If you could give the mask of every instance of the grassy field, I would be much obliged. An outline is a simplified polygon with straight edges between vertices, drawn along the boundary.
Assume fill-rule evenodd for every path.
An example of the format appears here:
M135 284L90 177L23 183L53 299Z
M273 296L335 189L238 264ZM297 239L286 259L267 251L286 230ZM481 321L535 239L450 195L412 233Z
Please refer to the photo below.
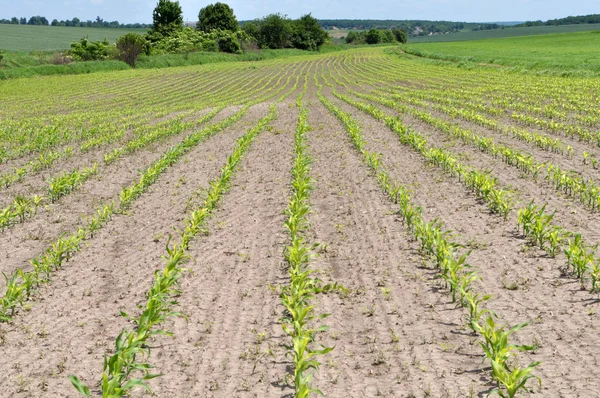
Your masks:
M458 62L491 64L512 67L518 70L564 75L583 76L600 76L600 30L590 32L580 32L483 40L464 42L440 43L416 43L403 46L406 52L424 57Z
M549 26L519 27L491 30L459 32L450 34L418 37L412 37L408 40L413 43L467 41L499 38L539 35L576 32L598 30L600 29L600 24L577 24L575 25Z
M0 49L12 52L47 51L56 51L65 50L69 48L72 41L76 41L86 36L91 40L96 41L106 38L113 43L118 37L131 32L144 33L145 29L121 29L99 28L67 27L15 25L0 24Z

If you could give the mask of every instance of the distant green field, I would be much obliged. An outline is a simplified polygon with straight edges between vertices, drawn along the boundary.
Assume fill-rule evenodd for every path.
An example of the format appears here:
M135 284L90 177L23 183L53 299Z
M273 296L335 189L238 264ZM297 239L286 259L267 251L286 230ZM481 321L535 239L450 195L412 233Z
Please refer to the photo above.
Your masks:
M420 37L412 37L408 40L413 43L437 42L465 41L524 36L578 32L585 31L600 30L600 24L578 24L576 25L548 26L520 27L516 28L508 28L492 30L474 31L461 32L442 35L436 35Z
M145 29L123 29L101 28L65 27L41 26L19 25L12 25L0 24L0 49L10 51L32 51L36 50L47 51L56 51L68 49L72 41L78 40L83 37L88 36L90 40L97 41L106 38L113 43L119 37L127 33L132 32L144 33Z
M404 50L408 53L424 57L466 63L493 64L512 67L517 70L523 70L560 75L587 76L600 76L600 30L591 32L582 32L483 40L458 42L416 43L403 46Z

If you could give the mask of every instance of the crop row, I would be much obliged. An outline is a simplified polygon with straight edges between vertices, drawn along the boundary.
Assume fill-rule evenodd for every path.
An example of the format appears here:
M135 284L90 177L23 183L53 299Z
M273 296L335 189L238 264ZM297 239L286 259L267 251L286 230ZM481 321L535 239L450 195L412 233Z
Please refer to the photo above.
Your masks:
M400 102L401 98L397 97L393 100L384 97L366 94L347 89L354 95L380 104L403 113L409 113L446 134L475 147L480 151L501 159L506 163L529 175L537 182L541 169L546 169L545 180L555 188L572 197L578 198L583 205L593 211L600 205L600 187L591 178L587 179L575 172L566 170L551 162L540 163L531 155L522 153L505 145L495 143L492 139L480 136L455 124L433 117L430 113L423 111L418 111L404 105Z
M169 316L183 316L173 310L177 303L175 297L181 293L179 289L179 280L185 270L183 266L186 259L186 253L192 240L201 230L225 191L239 163L255 139L277 116L275 105L271 105L269 114L258 121L258 123L239 139L233 152L229 157L218 178L210 182L207 197L202 206L192 212L185 221L185 227L181 233L180 243L167 243L164 269L155 273L154 282L147 295L147 299L141 314L135 318L125 313L120 313L135 324L134 329L124 329L116 338L114 352L110 356L106 353L101 380L101 391L104 398L120 397L128 395L132 389L141 386L150 391L146 382L160 375L150 373L153 366L146 362L150 355L148 340L157 335L171 334L159 328ZM73 374L68 377L76 389L85 396L90 397L89 387ZM142 375L135 373L140 371Z
M197 120L189 122L171 122L165 127L157 128L149 133L131 141L124 147L115 149L111 152L104 154L104 161L107 165L126 155L137 151L153 143L181 133L186 130L194 128L211 120L226 105L218 105L211 112ZM14 224L22 222L28 217L34 215L38 206L43 203L45 198L35 195L30 198L19 196L15 197L12 203L5 208L0 210L0 230L4 230ZM97 164L91 167L80 170L75 170L70 173L64 173L49 180L48 193L52 203L74 190L84 182L90 176L98 172ZM273 75L265 84L270 86L269 92L274 87L278 87L281 79L285 75L280 75L278 80L274 86L269 85L277 75ZM225 100L217 97L215 101ZM253 86L246 90L255 90ZM246 93L242 90L239 94Z
M322 394L320 390L313 388L311 384L312 376L311 369L318 370L320 363L317 358L331 351L334 347L323 347L317 350L311 347L317 333L327 330L326 326L312 325L317 320L325 318L328 314L317 315L313 302L316 294L342 288L336 284L324 284L320 279L313 277L314 270L310 268L311 246L304 235L309 223L307 217L310 212L309 196L312 189L312 180L310 176L311 159L307 153L306 133L311 130L308 121L308 109L303 106L303 93L295 102L300 110L295 135L295 156L292 171L292 193L286 213L287 217L285 225L290 235L290 244L284 249L284 256L289 267L290 284L280 286L282 304L286 311L282 321L283 330L291 337L292 343L285 346L294 363L294 375L295 397L306 398L312 393Z
M70 235L61 237L54 243L41 255L30 261L33 266L33 271L27 271L19 268L12 272L9 276L5 276L6 282L6 288L4 294L0 300L0 322L10 319L40 284L48 282L52 272L60 268L64 262L68 260L72 254L80 250L82 244L85 240L93 237L94 232L101 228L115 212L122 212L131 206L134 201L151 186L168 167L174 164L184 155L203 141L237 122L247 111L252 106L267 100L278 95L287 88L292 75L288 75L286 84L280 86L275 85L264 91L262 97L249 102L237 112L222 121L190 134L180 143L168 149L160 158L147 168L138 181L122 189L119 198L119 205L116 211L113 202L102 205L97 216L91 218L87 226L79 229ZM297 88L299 75L297 75L295 84L285 92L279 99L283 99Z
M458 177L460 181L470 189L480 198L486 202L490 210L506 218L513 205L512 195L509 190L497 187L496 179L492 177L487 173L466 167L453 155L448 151L442 148L438 148L428 145L427 140L417 132L409 129L397 118L392 117L371 105L356 101L335 91L332 86L332 93L338 98L381 121L397 134L402 144L407 145L421 155L430 163L442 168L445 172ZM348 119L350 115L340 110L340 114L336 116Z
M509 328L496 324L494 312L481 308L481 304L489 300L490 296L473 291L472 283L480 278L467 262L469 252L460 255L457 250L460 246L449 241L450 231L444 231L440 222L436 220L429 222L424 221L421 208L413 204L406 188L393 182L381 163L379 156L366 150L366 143L357 122L320 93L318 98L342 123L356 150L375 174L382 189L391 200L400 206L400 214L410 234L421 243L421 251L433 259L438 276L446 282L453 301L467 310L466 320L469 327L481 337L480 344L485 358L489 360L492 367L491 377L499 386L497 392L500 396L513 398L521 390L526 389L525 383L532 378L538 378L532 373L539 362L533 362L526 367L515 365L517 352L534 350L534 346L517 345L510 342L510 335L528 324L520 324Z

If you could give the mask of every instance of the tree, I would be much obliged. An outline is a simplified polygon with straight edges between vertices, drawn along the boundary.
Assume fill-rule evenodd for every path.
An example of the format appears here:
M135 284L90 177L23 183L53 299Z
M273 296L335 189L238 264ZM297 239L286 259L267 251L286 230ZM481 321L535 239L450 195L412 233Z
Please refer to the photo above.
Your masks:
M116 47L118 52L118 58L134 68L141 54L145 52L146 48L146 41L144 36L134 33L129 33L117 39L116 43Z
M51 26L59 26L59 21L57 19L53 19L51 23Z
M263 18L259 26L259 36L257 39L261 48L279 49L291 46L290 39L291 39L292 31L291 21L285 16L278 13L276 14L271 14Z
M316 51L328 40L329 36L321 27L317 19L311 16L311 13L303 16L299 19L292 22L293 31L291 37L292 45L296 48L307 50Z
M32 25L49 25L49 24L48 20L44 17L40 16L32 16L27 23L27 24Z
M19 23L22 25L26 25L27 23L27 19L23 17L24 18L20 18Z
M365 35L365 42L368 44L376 44L380 42L381 40L381 35L379 30L378 29L372 28Z
M11 24L15 24L18 25L19 23L19 19L16 17L12 17L11 20Z
M239 25L232 8L223 3L217 2L217 3L208 5L200 10L198 15L199 21L197 25L198 30L208 33L212 30L216 29L221 30L228 30L234 32L239 30Z
M396 40L401 43L407 43L407 34L404 30L400 29L394 29L393 32L394 35Z
M160 0L159 1L153 12L153 20L152 31L164 35L168 35L174 31L179 30L183 28L183 19L181 6L178 1Z
M260 32L260 21L256 20L254 21L245 23L241 26L241 30L244 32L249 36L255 39L259 38Z

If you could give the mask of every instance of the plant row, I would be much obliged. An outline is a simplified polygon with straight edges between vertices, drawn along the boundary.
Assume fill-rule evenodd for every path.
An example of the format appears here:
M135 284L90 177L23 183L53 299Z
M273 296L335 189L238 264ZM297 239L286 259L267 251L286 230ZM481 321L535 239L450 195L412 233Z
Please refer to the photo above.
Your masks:
M445 149L428 146L427 140L417 132L409 129L397 118L392 117L371 105L356 101L346 96L339 94L332 89L332 93L338 98L381 121L385 123L391 130L397 134L402 144L407 145L420 154L429 162L441 168L452 176L457 176L461 182L475 193L477 197L486 202L490 211L506 218L513 206L512 192L506 189L498 188L496 179L486 172L481 172L463 165L458 159ZM346 120L352 119L349 114L340 110L336 117Z
M451 233L442 229L442 224L437 219L427 223L423 218L421 208L413 204L406 188L393 182L381 163L378 155L365 150L366 144L359 127L354 119L341 117L345 113L319 93L319 99L343 124L355 148L362 156L364 161L376 175L382 189L390 199L400 207L400 214L410 234L420 243L422 253L432 258L438 277L444 280L450 292L452 301L467 310L466 323L481 339L479 343L486 358L492 366L491 377L498 385L497 393L503 397L515 397L520 390L526 389L526 382L532 378L538 378L532 373L539 362L533 362L526 367L521 367L517 364L517 352L534 350L534 346L517 345L510 342L511 334L526 326L527 322L509 328L496 324L495 315L491 310L481 308L481 304L489 300L490 296L475 292L472 283L480 278L467 262L469 253L459 254L459 245L448 240Z
M600 258L595 255L599 244L591 245L584 240L581 234L568 231L561 227L552 223L555 213L546 213L546 205L538 206L532 201L528 206L519 210L518 215L517 227L532 244L547 252L553 258L562 251L566 257L566 261L562 271L566 274L571 274L578 278L583 287L588 276L592 279L590 293L600 292Z
M52 272L62 267L63 263L69 259L72 254L78 251L85 240L92 237L95 232L110 218L115 211L121 212L129 208L135 199L148 189L168 167L174 164L185 154L205 139L230 126L241 118L248 111L246 106L235 114L220 122L188 136L188 138L178 145L169 149L163 156L152 164L142 175L139 180L121 191L119 204L116 211L112 203L103 205L97 216L93 217L85 228L80 228L73 234L61 237L47 249L45 253L31 260L33 271L27 271L20 269L13 271L10 276L5 276L7 285L5 293L0 302L0 320L6 320L13 316L17 308L22 306L25 300L29 299L33 291L41 284L49 281Z
M291 344L284 344L294 363L294 375L295 397L306 398L312 393L322 394L320 390L312 387L311 381L313 375L310 370L318 370L320 363L318 357L331 351L334 347L323 347L316 349L312 347L316 333L327 330L326 326L314 325L315 321L325 318L328 314L317 314L313 302L316 294L339 288L337 285L325 284L313 275L315 271L310 267L311 247L305 236L309 223L307 217L310 212L309 196L312 189L312 180L310 176L311 159L307 153L306 133L311 130L308 121L308 109L302 106L302 93L297 100L297 105L300 109L295 135L295 156L292 171L292 193L286 213L287 218L285 225L290 235L290 243L284 250L284 256L287 262L290 279L289 284L280 286L281 301L285 308L285 314L282 320L282 328L291 338Z
M154 282L147 295L147 299L141 314L136 319L123 311L121 315L132 321L135 325L133 329L124 329L116 338L114 351L112 355L105 354L101 384L102 397L107 398L128 396L135 387L143 387L150 393L147 381L160 375L150 373L153 366L146 361L150 355L149 339L157 335L170 335L171 333L159 328L169 316L184 316L173 309L177 304L176 298L181 292L179 288L179 280L185 270L183 267L190 242L203 228L208 217L215 208L226 190L239 162L255 139L277 115L275 105L271 105L270 113L239 139L233 152L229 157L218 178L210 182L207 197L202 207L193 211L185 222L185 227L181 233L181 243L167 243L164 269L155 273ZM74 375L69 375L72 384L79 392L88 397L90 396L89 387Z

